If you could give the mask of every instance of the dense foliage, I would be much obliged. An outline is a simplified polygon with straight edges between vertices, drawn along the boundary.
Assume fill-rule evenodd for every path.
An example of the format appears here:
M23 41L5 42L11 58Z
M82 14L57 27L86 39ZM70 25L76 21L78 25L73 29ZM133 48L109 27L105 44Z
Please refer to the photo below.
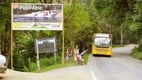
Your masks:
M135 58L139 60L142 60L142 52L139 51L137 47L135 47L130 54L133 58Z
M7 57L7 63L9 61L10 57L10 45L11 47L10 42L10 38L11 34L10 36L11 30L11 21L10 20L11 16L9 15L11 15L10 4L8 1L5 1L5 4L2 4L1 2L0 7L0 46L1 50L0 48L1 54L2 54Z

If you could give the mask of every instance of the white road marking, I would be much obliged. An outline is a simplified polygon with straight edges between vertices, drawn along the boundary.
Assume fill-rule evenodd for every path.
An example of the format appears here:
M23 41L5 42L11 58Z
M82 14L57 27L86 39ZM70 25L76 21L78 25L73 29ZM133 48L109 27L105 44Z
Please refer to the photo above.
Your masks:
M93 79L93 80L97 80L93 71L90 71L92 75Z

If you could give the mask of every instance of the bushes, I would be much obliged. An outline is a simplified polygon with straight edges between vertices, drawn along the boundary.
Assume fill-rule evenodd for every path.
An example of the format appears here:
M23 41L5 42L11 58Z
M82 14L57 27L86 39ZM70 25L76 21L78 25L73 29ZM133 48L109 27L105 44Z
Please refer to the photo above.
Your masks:
M46 67L49 66L56 64L55 63L55 59L53 55L52 57L48 58L49 57L44 57L40 59L40 67L41 69ZM28 58L29 64L29 66L28 67L24 66L24 71L28 72L32 72L37 70L37 63L35 62L31 62L30 58L29 60ZM61 58L58 53L56 56L56 62L57 64L61 63Z
M142 52L142 37L139 42L138 51L141 52Z
M135 58L139 60L142 60L142 37L139 42L139 46L134 48L131 53L130 55Z
M21 54L17 54L17 51L16 54L13 55L13 59L14 63L13 64L14 70L23 71L23 70L24 66L23 68L24 62L24 61Z
M61 48L61 43L60 32L56 32L40 31L39 32L33 31L14 31L13 33L14 41L13 39L14 44L13 51L13 64L14 70L23 71L35 71L33 70L37 69L36 62L36 58L35 47L34 43L35 39L42 38L51 37L56 35L57 43L57 51L58 49L57 57L57 63L60 63L61 61L61 59L59 55L61 55L62 47ZM49 66L55 64L54 59L54 55L52 53L46 54L46 53L44 54L40 54L40 63L41 67L44 67ZM53 35L48 34L50 33Z
M139 48L135 47L132 51L130 55L131 56L134 58L139 59L137 60L142 60L142 52L139 51Z
M90 53L88 53L83 56L83 57L85 61L86 64L89 60L89 57Z
M139 59L137 60L142 60L142 37L139 42L139 46L134 48L131 53L130 55L134 58Z
M33 62L30 61L32 60L28 59L29 63L29 67L24 66L24 71L27 72L31 72L35 70L37 70L37 64Z
M50 58L44 58L40 59L40 64L41 68L44 67L51 66L49 65L54 65L55 63L55 61L54 56Z

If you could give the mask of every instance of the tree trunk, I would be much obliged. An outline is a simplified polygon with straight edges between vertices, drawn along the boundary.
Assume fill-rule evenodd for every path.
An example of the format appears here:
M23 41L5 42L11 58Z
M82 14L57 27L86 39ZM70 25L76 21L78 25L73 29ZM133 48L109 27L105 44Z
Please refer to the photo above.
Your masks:
M42 3L44 2L42 0L38 0Z
M8 53L7 60L8 67L10 67L10 63L8 62L10 62L11 50L11 44L9 43L11 43L9 39L8 49Z
M48 3L53 3L53 0L52 0Z
M7 20L5 26L5 30L4 43L4 56L6 56L6 55L7 51L6 53L7 45L7 37L8 27L8 23Z
M71 38L70 43L72 49L72 53L74 56L74 53L75 43Z
M11 1L15 3L15 0L13 0Z
M18 0L18 2L21 2L21 0Z
M6 39L7 35L6 34L4 41L4 51L3 55L6 56L6 48L7 46L6 45L7 41L6 43L7 40Z
M44 3L48 3L46 2L48 1L44 0Z
M70 4L70 0L68 0L68 4Z

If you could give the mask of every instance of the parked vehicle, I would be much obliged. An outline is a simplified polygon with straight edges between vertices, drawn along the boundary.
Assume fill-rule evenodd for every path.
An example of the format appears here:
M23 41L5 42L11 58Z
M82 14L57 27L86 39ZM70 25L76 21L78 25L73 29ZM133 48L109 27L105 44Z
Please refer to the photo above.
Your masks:
M0 54L0 73L5 73L5 72L7 69L7 65L5 56L4 56Z

